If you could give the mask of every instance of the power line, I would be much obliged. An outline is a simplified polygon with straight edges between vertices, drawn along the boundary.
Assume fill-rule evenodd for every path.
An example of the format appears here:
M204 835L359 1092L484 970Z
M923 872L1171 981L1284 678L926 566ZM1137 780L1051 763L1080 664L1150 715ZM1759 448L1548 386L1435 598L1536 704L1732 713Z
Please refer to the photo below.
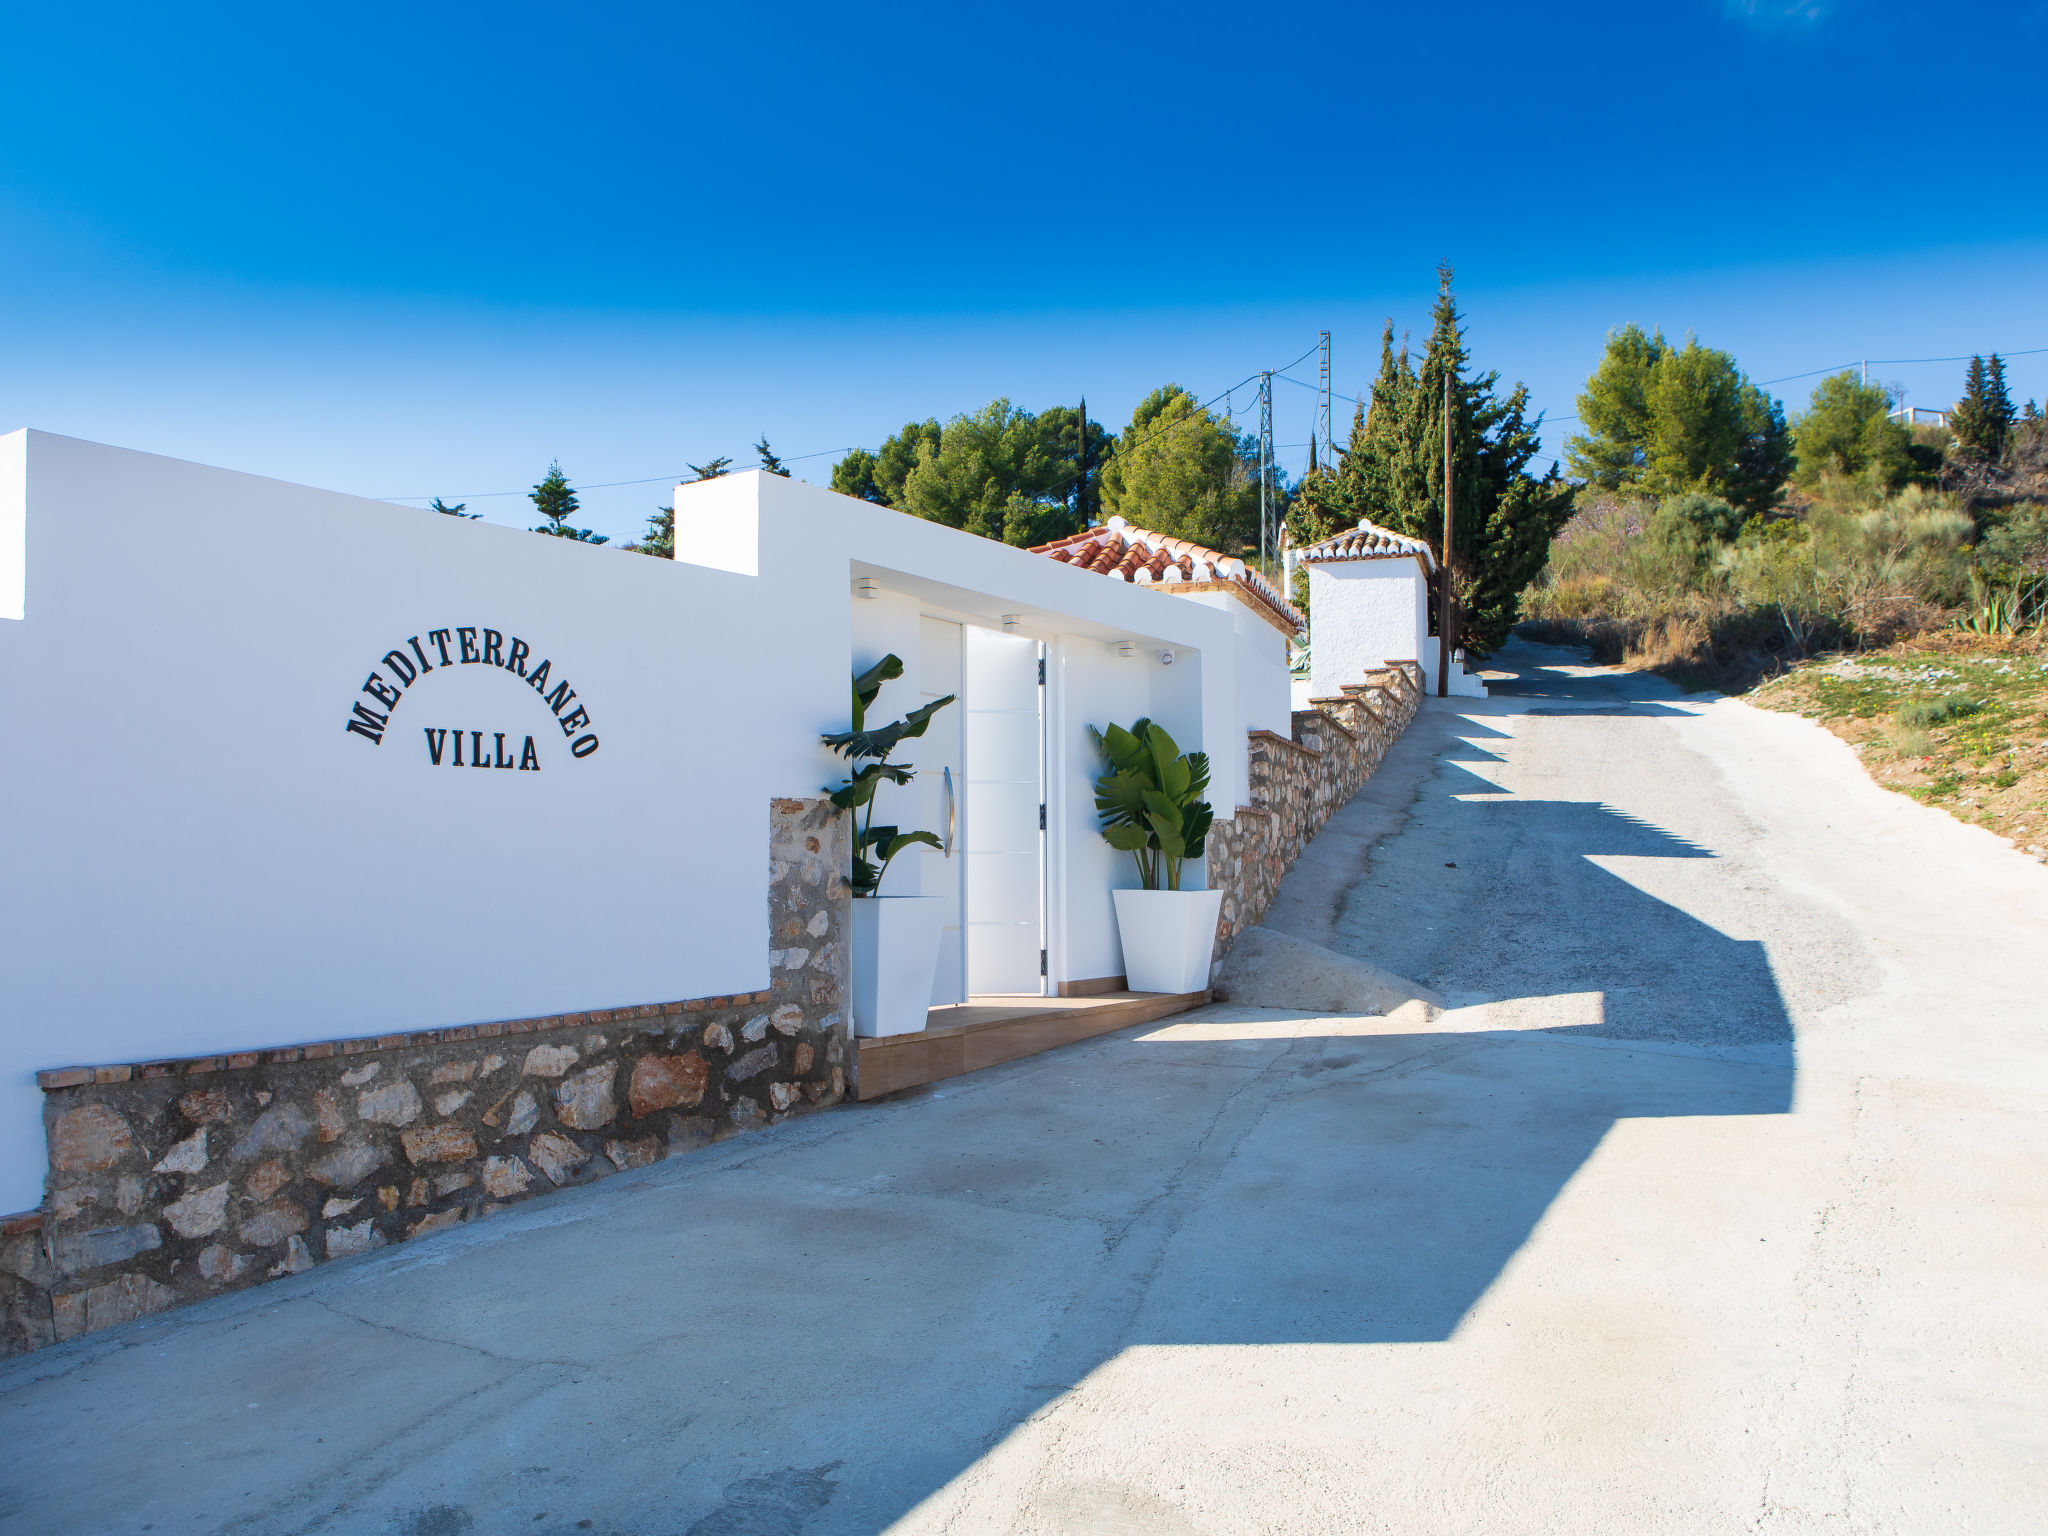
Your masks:
M1994 353L1975 353L1944 357L1901 359L1858 359L1845 363L1770 380L1759 381L1759 387L1828 374L1836 373L1864 366L1900 366L1952 362L1968 362L1980 357L1989 357ZM2001 359L2048 353L2048 347L2043 348L1996 352Z
M579 492L637 485L666 483L672 484L685 483L685 473L585 485L574 488ZM458 496L461 501L530 496L530 489L501 492L474 493ZM842 455L852 450L843 448L832 450L822 450L801 455L783 457L781 462L792 463L835 454ZM442 498L438 496L415 495L411 496L388 496L368 499L387 502L425 501Z
M1831 374L1865 366L1907 366L1970 361L1989 352L1937 357L1857 360L1756 382L1761 388ZM652 484L677 484L685 481L686 472L583 485L576 489L586 491ZM1271 375L1330 400L1339 400L1358 406L1365 401L1292 376L1283 369L1269 370ZM1261 375L1257 371L1197 407L1205 411L1220 401L1230 401L1236 390L1257 382ZM530 496L530 489L459 494L461 502ZM795 463L828 456L842 456L852 449L839 448L783 457L782 463ZM446 492L432 495L383 496L369 499L391 503L422 502L443 498ZM1543 414L1536 426L1558 426L1581 421L1578 415L1555 416ZM1128 445L1138 447L1194 417L1192 413ZM2048 354L2048 347L1997 352L2002 359ZM1286 365L1288 369L1316 355L1324 344L1319 337L1317 344ZM1048 487L1048 491L1062 489L1080 476L1075 473ZM1226 407L1234 415L1234 401ZM1549 461L1562 466L1562 458ZM1304 446L1290 443L1282 448Z

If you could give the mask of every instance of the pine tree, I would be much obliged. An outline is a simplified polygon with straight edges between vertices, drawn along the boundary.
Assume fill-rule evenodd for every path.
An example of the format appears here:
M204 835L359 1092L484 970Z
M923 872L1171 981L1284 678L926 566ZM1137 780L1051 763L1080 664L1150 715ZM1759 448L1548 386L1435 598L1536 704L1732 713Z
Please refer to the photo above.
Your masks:
M888 504L877 481L876 474L878 461L875 455L863 449L855 448L834 464L830 485L833 491L858 499L884 505Z
M693 483L705 481L723 476L729 472L732 461L729 457L719 457L704 465L692 464L688 466L693 476Z
M905 486L911 472L921 460L936 458L943 445L943 429L934 417L921 422L911 422L885 440L873 458L871 481L875 494L867 498L889 507L904 507Z
M1903 484L1912 467L1911 436L1906 427L1890 417L1892 398L1880 385L1863 383L1853 368L1823 378L1811 393L1809 408L1794 421L1791 431L1797 459L1796 477L1806 486L1819 486L1825 476L1860 481L1887 492Z
M586 529L577 529L567 521L579 508L580 502L557 462L551 462L550 468L543 481L533 487L530 497L547 522L530 531L591 544L605 544L609 538Z
M1357 515L1425 541L1442 560L1444 400L1448 381L1455 502L1455 542L1449 562L1460 608L1460 635L1473 656L1482 657L1501 645L1516 620L1520 593L1543 569L1551 537L1570 515L1570 491L1554 470L1540 480L1527 471L1537 451L1537 426L1526 421L1527 389L1519 384L1502 398L1494 370L1467 378L1469 359L1452 285L1452 270L1441 266L1430 340L1418 368L1404 346L1396 354L1391 322L1383 335L1381 370L1362 421L1357 422L1336 476Z
M1169 384L1151 392L1135 409L1102 476L1102 508L1140 528L1191 541L1233 556L1255 560L1260 552L1260 503L1257 440L1235 432L1234 423L1205 408L1185 387ZM1284 485L1280 510L1285 515Z
M625 550L661 558L674 559L674 506L661 506L649 520L646 533L638 540L624 546Z
M2010 431L2018 418L2008 395L2002 358L1994 352L1988 360L1973 356L1967 372L1964 396L1955 405L1950 416L1950 426L1960 448L1988 462L1996 462L2003 454Z
M787 478L792 474L784 463L772 450L765 435L754 446L760 461L760 468L768 473Z
M1610 333L1602 360L1576 401L1583 431L1567 440L1567 456L1573 472L1592 486L1662 498L1694 493L1723 497L1756 513L1773 505L1791 467L1790 441L1781 405L1745 377L1730 354L1703 346L1692 336L1676 348L1661 335L1630 325Z
M1613 491L1636 484L1647 468L1647 444L1651 434L1651 395L1658 368L1670 350L1660 332L1647 334L1638 326L1630 324L1608 334L1603 358L1576 401L1583 431L1567 440L1567 454L1573 473L1592 486Z
M466 503L446 504L442 498L435 497L428 508L437 513L473 520L479 518L481 514L466 513Z

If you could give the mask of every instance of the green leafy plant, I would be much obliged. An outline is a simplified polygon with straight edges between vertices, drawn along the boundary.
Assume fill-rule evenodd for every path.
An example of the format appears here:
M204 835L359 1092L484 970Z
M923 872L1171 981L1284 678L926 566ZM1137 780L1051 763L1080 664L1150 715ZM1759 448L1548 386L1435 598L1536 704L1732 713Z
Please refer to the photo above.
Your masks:
M1958 628L1974 634L2017 636L2048 619L2048 580L2023 573L2008 583L1996 584L1986 580L1979 571L1970 572L1971 592L1963 614L1956 622Z
M1182 754L1168 732L1148 719L1141 719L1128 730L1113 724L1103 733L1090 726L1090 735L1110 772L1097 780L1095 805L1105 839L1112 847L1134 854L1145 890L1179 890L1183 861L1203 856L1214 812L1203 796L1211 776L1207 753Z
M865 716L885 682L901 678L904 668L900 658L891 653L866 671L853 676L851 686L851 729L822 736L825 744L856 767L851 777L831 793L832 804L856 818L849 886L854 897L876 897L891 861L908 848L917 845L941 848L943 844L934 832L873 825L876 792L882 784L908 785L917 771L887 760L903 741L923 737L934 714L956 698L951 694L924 705L896 722L869 730Z

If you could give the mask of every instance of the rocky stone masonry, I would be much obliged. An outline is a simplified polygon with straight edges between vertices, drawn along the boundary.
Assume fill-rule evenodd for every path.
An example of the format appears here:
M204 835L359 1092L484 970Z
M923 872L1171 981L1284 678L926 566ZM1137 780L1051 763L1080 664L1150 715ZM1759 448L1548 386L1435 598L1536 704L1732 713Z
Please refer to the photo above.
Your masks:
M42 1209L0 1223L0 1354L10 1354L453 1226L555 1188L584 1184L842 1099L849 1055L845 823L827 800L774 800L770 808L770 988L766 991L192 1059L42 1072L52 1166Z
M1421 706L1423 675L1418 664L1407 660L1368 673L1363 684L1344 686L1340 697L1311 700L1312 708L1292 713L1292 740L1262 730L1250 733L1250 787L1253 803L1214 823L1207 844L1208 887L1223 890L1212 977L1238 934L1262 919L1284 875L1308 840L1368 779Z

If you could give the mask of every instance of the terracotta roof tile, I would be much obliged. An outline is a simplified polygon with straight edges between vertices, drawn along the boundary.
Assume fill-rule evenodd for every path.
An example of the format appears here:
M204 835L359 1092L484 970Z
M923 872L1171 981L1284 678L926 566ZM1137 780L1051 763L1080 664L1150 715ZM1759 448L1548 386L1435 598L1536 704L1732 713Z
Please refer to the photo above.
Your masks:
M1118 515L1101 525L1031 550L1058 561L1134 584L1170 587L1181 584L1216 583L1233 589L1297 635L1304 628L1302 617L1274 585L1243 561L1186 540L1172 538L1132 526Z
M1425 541L1393 532L1361 519L1357 527L1299 550L1297 561L1316 563L1412 557L1419 557L1426 571L1435 571L1436 565L1429 546Z

